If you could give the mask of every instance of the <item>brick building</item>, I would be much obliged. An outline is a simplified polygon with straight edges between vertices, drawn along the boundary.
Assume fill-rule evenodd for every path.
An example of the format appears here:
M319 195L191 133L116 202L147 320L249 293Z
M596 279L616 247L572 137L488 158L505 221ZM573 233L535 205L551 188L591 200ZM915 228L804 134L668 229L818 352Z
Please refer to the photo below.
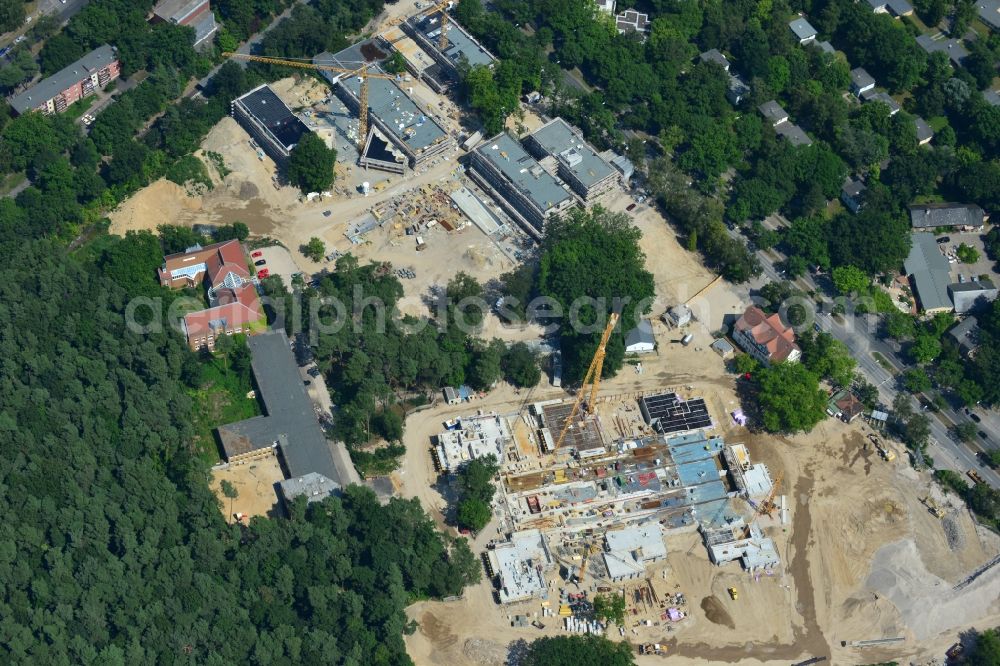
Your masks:
M103 45L51 76L41 81L7 100L18 116L34 110L44 114L60 113L77 101L91 95L120 76L120 68L116 50L109 45Z

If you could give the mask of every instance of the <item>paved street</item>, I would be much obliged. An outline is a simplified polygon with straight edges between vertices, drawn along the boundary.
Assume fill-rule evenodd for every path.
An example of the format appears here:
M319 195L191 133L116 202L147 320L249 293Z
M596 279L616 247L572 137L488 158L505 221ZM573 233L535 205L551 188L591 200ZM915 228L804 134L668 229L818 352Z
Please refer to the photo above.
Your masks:
M890 406L898 392L894 376L877 362L872 352L880 353L899 373L906 367L891 347L877 336L877 318L870 315L837 318L827 314L817 314L815 323L847 345L858 364L858 369L878 388L881 402ZM964 414L950 409L934 413L925 412L930 417L931 441L928 451L938 468L949 468L962 473L969 469L976 469L995 488L1000 488L1000 474L980 464L975 452L983 450L979 442L966 444L955 441L948 430L956 423L969 420ZM757 289L769 282L788 279L774 266L783 259L777 252L757 251L763 271L761 277L747 284L749 289ZM979 410L982 422L976 425L990 436L990 448L997 447L1000 420L995 415ZM811 276L807 275L792 281L795 286L804 291L823 292ZM920 411L921 407L914 398L914 409ZM825 310L832 309L832 303L827 303Z

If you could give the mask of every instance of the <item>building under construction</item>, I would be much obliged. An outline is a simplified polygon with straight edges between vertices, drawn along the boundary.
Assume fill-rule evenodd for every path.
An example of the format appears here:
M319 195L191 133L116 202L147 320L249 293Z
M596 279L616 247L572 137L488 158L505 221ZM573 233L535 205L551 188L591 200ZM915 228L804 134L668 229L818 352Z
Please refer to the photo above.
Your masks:
M568 184L579 197L588 205L603 195L613 190L622 180L621 174L606 161L602 155L586 142L578 131L561 118L555 118L524 138L524 145L541 164Z
M490 52L449 15L446 28L447 44L442 51L440 38L442 26L441 11L428 11L413 16L402 24L403 31L411 37L418 46L434 59L434 64L420 71L418 75L433 89L438 92L443 92L451 85L458 82L459 68L463 61L468 67L483 66L492 67L496 59Z
M357 142L362 148L359 162L361 166L401 174L407 169L419 169L455 147L454 139L399 86L406 81L371 77L367 80L370 127L368 136ZM335 54L325 52L312 59L315 65L330 65L345 69L356 69L367 63L372 63L370 72L382 73L377 64L387 56L372 40L366 40ZM359 113L360 103L361 77L321 70L337 95L353 113Z
M276 163L284 163L302 136L310 131L306 126L271 89L267 84L262 84L234 100L231 105L232 115L240 124L258 143Z

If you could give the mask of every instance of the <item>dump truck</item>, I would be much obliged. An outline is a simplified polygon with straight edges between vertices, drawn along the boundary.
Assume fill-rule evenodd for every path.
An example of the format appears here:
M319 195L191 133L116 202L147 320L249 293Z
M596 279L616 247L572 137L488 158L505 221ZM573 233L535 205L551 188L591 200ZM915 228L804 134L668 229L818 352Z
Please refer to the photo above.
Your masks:
M738 592L736 588L732 587L731 587L727 589L730 596L734 601L739 599L738 598Z
M976 484L984 484L986 483L982 476L974 469L969 469L966 473L969 478Z

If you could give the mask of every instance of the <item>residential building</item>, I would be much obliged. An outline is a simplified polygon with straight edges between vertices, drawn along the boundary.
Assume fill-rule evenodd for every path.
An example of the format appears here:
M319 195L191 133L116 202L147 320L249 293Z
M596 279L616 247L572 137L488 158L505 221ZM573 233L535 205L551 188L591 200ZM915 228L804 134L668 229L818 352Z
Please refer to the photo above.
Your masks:
M993 106L1000 106L1000 90L996 90L990 89L982 93L985 101L989 104Z
M780 124L787 122L789 118L788 114L775 100L771 100L762 104L758 108L759 112L771 123L772 127L776 127Z
M430 11L415 15L402 24L403 29L423 51L430 55L436 64L421 73L421 77L440 92L458 80L460 64L464 62L470 67L479 66L493 67L496 57L468 32L449 13L447 25L447 45L444 50L440 50L441 13L437 11Z
M540 238L545 221L552 215L561 213L576 205L576 199L564 185L541 166L518 141L504 132L478 146L470 155L471 176L516 220L533 236Z
M954 283L947 287L952 298L956 314L964 314L972 310L980 300L990 302L996 299L998 292L992 281L988 279Z
M832 55L836 53L835 47L828 41L814 41L810 43L812 43L824 53Z
M939 51L946 53L953 65L958 66L969 54L968 50L963 46L959 40L947 37L941 33L933 36L926 34L919 35L916 39L919 46L929 54Z
M191 27L194 31L194 46L200 49L217 32L218 28L214 14L211 10L209 0L161 0L153 9L153 22L166 22Z
M773 539L766 537L755 521L748 524L741 518L725 526L712 529L702 526L701 530L712 562L719 565L739 559L745 569L752 572L772 569L780 564L780 559Z
M56 73L31 86L22 92L9 98L8 102L16 114L20 115L35 110L45 115L62 112L72 104L91 95L119 77L120 69L117 52L112 46L104 44Z
M874 89L876 82L874 79L864 68L858 67L850 71L851 83L851 89L854 95L860 97L865 92Z
M733 332L733 339L740 348L765 365L783 362L798 362L802 352L795 341L794 331L789 327L785 326L778 314L767 315L758 307L750 305L736 323Z
M647 319L641 319L637 326L627 333L624 341L626 353L648 353L655 350L655 337L652 326L651 321Z
M972 204L942 203L940 204L925 204L909 206L912 228L920 230L942 228L955 228L966 231L981 230L989 216L979 206Z
M867 189L866 185L859 179L853 179L849 177L845 182L842 188L840 197L845 206L853 213L858 213L862 206L864 193Z
M159 284L171 288L193 288L205 283L210 308L186 314L182 321L183 331L190 347L195 350L206 348L212 351L222 335L253 334L266 327L266 319L257 291L257 281L248 268L248 261L239 241L231 240L202 247L196 245L185 252L166 256L163 264L158 270Z
M548 594L544 572L552 567L553 561L544 537L538 529L512 532L507 542L497 544L492 550L488 550L486 560L490 576L495 579L498 589L498 597L501 604L508 604L535 598L547 598Z
M950 268L948 260L942 253L933 234L927 233L913 233L910 253L904 264L905 273L909 276L913 289L922 310L927 313L948 312L952 310L952 303L947 289L950 282L949 272Z
M930 126L922 117L916 116L914 120L918 145L925 145L931 141L934 135L932 128Z
M905 0L866 0L875 13L885 13L897 18L910 15L914 12L913 7Z
M620 155L609 149L599 154L603 159L619 172L622 182L627 185L634 173L634 165L625 155Z
M301 139L309 130L306 126L273 91L267 84L262 84L234 100L231 105L231 112L233 116L247 132L276 163L281 164L286 162L292 151Z
M789 22L789 27L793 34L800 44L805 44L814 40L818 33L805 18L801 17Z
M751 91L749 84L741 77L735 74L730 74L726 95L728 101L735 106L739 104Z
M730 64L727 58L717 49L713 48L700 54L699 57L702 62L709 62L717 64L727 72L730 70Z
M369 130L376 138L366 137L359 162L361 166L401 173L404 167L416 170L455 148L455 139L391 79L369 77L368 85ZM334 54L324 52L313 59L314 64L327 64L349 69L369 60L366 56L372 46L378 48L373 40L365 40ZM359 111L361 82L359 76L348 76L329 71L321 71L339 97L355 114ZM372 65L369 72L382 74L377 65Z
M980 20L992 30L996 31L1000 30L1000 0L977 0L976 4L977 10Z
M633 32L644 35L649 32L650 22L648 14L641 13L633 9L630 9L616 15L615 19L617 31L621 34Z
M793 146L808 146L812 144L812 140L797 124L786 122L775 126L776 133L790 142Z
M615 188L620 180L618 172L585 141L580 133L561 118L557 117L547 123L524 139L524 145L535 158L542 161L543 167L547 158L554 160L556 165L556 175L569 185L578 196L586 203L590 203Z
M898 113L901 109L900 105L890 96L886 92L876 92L866 98L866 102L878 102L884 104L888 107L890 117Z
M616 582L641 577L645 572L646 565L666 559L667 553L662 526L656 520L644 524L606 532L603 557L610 579Z
M321 501L333 495L338 494L341 488L340 484L316 472L310 472L305 475L284 480L278 483L280 495L286 507L290 505L300 496L305 496L309 504Z
M252 372L264 414L216 428L226 461L232 464L275 453L279 455L286 478L300 478L315 473L342 487L350 472L338 468L331 451L332 442L328 442L320 426L311 400L307 393L288 338L283 329L276 329L248 339L252 357ZM316 485L314 476L293 485L289 489L332 488L325 480Z
M956 342L962 355L971 358L974 354L979 345L978 338L979 331L977 318L973 316L968 316L950 330L948 333Z
M839 418L848 424L864 412L864 406L850 390L845 389L836 393L831 399L827 410L830 415Z
M594 0L598 10L610 16L614 16L615 10L616 0Z

